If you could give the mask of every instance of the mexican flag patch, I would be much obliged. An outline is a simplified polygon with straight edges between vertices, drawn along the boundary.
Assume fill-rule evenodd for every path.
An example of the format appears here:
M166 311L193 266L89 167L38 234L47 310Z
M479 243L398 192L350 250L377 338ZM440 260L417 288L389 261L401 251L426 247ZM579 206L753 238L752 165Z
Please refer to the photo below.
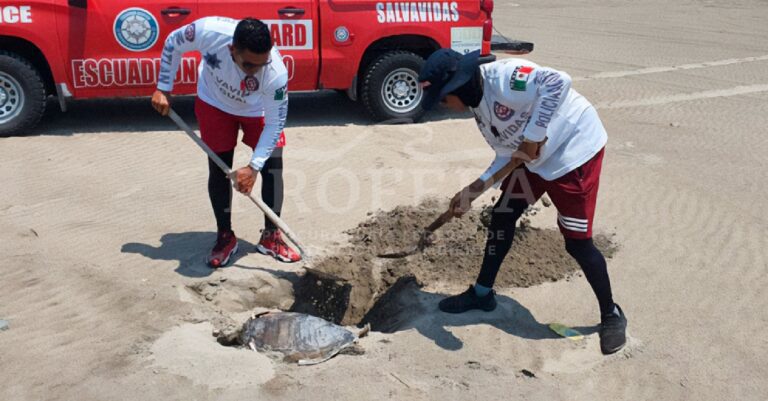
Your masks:
M286 86L283 86L275 91L274 96L274 100L279 101L281 101L285 99L286 89L287 89Z
M530 73L533 71L533 67L527 66L522 66L515 69L513 76L510 82L510 89L517 91L525 91Z

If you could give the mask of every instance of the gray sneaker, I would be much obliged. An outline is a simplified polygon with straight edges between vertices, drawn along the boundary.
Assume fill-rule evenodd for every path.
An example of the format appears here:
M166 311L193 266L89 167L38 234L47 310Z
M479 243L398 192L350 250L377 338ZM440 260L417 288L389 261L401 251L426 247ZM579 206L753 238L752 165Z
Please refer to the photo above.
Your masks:
M601 352L606 355L615 353L624 347L626 343L626 333L627 320L619 305L615 305L620 314L617 315L613 313L602 316L599 332Z
M471 284L466 291L458 295L448 297L439 302L439 309L444 312L449 313L462 313L474 309L480 309L487 312L492 311L496 308L495 294L493 290L483 297L478 297L475 292L474 288Z

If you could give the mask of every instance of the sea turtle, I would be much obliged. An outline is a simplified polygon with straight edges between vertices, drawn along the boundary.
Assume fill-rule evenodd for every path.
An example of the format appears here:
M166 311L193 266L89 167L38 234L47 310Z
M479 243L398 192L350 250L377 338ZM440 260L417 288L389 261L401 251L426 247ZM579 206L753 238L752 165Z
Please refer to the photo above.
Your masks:
M363 352L357 344L358 338L364 336L369 330L368 326L356 334L343 327L314 316L301 313L287 312L268 312L251 317L243 326L238 339L239 343L254 350L269 352L278 352L284 355L284 361L296 362L300 365L310 365L324 362L339 353L359 354Z

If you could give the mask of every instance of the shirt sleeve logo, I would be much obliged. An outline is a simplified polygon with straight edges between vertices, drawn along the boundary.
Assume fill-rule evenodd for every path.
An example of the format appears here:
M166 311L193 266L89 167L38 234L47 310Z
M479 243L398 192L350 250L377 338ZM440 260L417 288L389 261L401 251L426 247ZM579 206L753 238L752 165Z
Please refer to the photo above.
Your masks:
M279 101L281 101L285 99L286 92L287 86L283 86L283 87L277 89L274 94L274 100Z
M157 41L159 34L158 22L150 12L141 8L134 7L126 9L119 13L114 22L113 31L116 39L121 46L130 51L138 52L146 50L152 47Z
M510 83L510 89L516 91L525 91L527 87L527 84L530 73L533 71L533 67L527 66L518 66L514 71L511 78Z
M494 100L494 113L497 118L502 121L508 121L514 116L515 112L514 110Z
M196 28L194 22L193 24L189 24L185 29L184 31L184 35L185 39L189 42L193 42L195 38L195 33Z

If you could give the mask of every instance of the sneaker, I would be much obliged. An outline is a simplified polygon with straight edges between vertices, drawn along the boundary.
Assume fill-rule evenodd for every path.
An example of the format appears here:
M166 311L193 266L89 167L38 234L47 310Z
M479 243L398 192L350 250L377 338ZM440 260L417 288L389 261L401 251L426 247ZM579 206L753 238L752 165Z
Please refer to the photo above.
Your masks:
M262 236L256 247L257 251L265 255L271 256L280 261L287 263L293 263L301 260L301 256L288 245L282 238L281 232L277 230L273 231L269 231L265 230L262 234Z
M478 297L475 292L474 288L471 284L468 289L461 294L445 298L439 304L439 309L444 312L449 313L462 313L472 309L480 309L487 312L492 311L496 308L495 293L494 291L488 292L490 293L483 297Z
M627 320L623 312L619 306L615 305L619 313L618 315L614 313L602 316L599 333L601 350L604 355L612 354L623 348L626 343L626 333Z
M237 239L233 231L223 231L218 233L217 239L216 243L207 259L208 265L213 268L217 268L222 267L228 264L232 255L236 253L238 249L238 244Z

